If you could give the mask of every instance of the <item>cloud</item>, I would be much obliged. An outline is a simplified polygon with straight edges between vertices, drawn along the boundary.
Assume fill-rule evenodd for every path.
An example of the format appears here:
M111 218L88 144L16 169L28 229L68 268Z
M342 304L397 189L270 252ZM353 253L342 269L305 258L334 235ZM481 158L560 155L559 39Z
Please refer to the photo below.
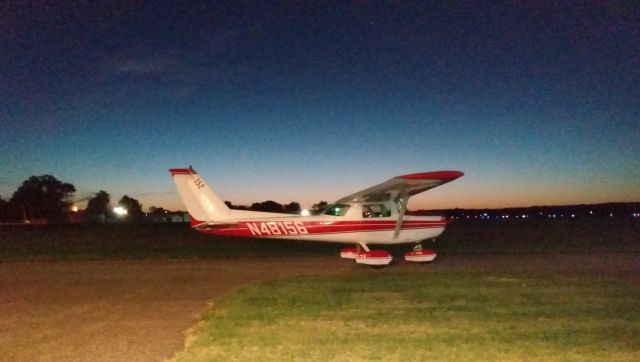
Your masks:
M168 72L175 69L180 64L176 61L166 57L153 58L149 57L138 58L134 57L122 59L111 59L110 63L111 69L114 73L139 74L160 74Z
M202 89L207 89L221 82L231 82L242 81L248 77L249 69L244 58L237 53L236 46L237 40L237 32L224 28L206 32L184 44L177 45L167 44L161 46L144 44L136 45L120 51L102 54L100 58L101 69L100 73L108 86L116 87L118 94L124 91L119 82L125 81L135 85L142 80L145 87L156 91L156 95L163 94L170 98L181 99L191 97Z

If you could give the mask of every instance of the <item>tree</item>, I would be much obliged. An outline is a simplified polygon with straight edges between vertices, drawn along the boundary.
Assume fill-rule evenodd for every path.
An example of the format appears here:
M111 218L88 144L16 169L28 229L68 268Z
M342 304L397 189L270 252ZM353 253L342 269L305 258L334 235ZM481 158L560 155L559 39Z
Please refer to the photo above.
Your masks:
M7 221L10 219L9 214L9 203L0 197L0 221Z
M148 221L155 222L165 222L166 220L166 215L169 211L161 207L151 206L149 209L149 216Z
M250 210L255 211L271 212L278 213L282 213L283 211L283 206L280 204L274 201L270 200L259 203L253 203L250 208Z
M112 218L112 211L110 205L110 195L105 191L101 190L92 198L88 202L87 207L85 211L85 220L88 222L104 222Z
M163 214L165 213L165 209L161 207L159 207L151 206L149 209L149 213L152 214Z
M144 214L142 210L142 206L139 201L126 195L124 195L117 204L127 210L126 220L133 222L140 222Z
M71 197L76 190L73 184L61 182L52 175L44 175L40 176L32 176L23 182L21 186L14 193L10 201L10 207L24 220L30 220L45 219L50 223L58 223L67 221L69 208L71 204Z
M225 205L230 209L243 210L247 210L247 207L243 205L235 205L231 203L233 202L228 201L224 201Z
M321 211L325 209L327 207L328 203L325 201L321 201L311 207L313 208L312 209Z
M299 203L293 201L288 204L284 206L284 210L286 213L295 214L299 214L301 211L301 207Z

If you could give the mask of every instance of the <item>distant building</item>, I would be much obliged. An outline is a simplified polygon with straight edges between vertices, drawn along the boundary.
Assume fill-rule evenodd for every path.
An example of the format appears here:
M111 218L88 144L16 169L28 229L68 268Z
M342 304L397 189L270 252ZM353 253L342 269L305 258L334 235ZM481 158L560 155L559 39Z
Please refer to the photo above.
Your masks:
M190 218L188 212L179 211L175 212L169 211L164 211L160 213L157 212L153 213L148 213L144 216L143 221L151 223L190 223Z
M190 223L190 218L188 212L180 211L169 211L163 210L160 212L153 212L146 213L140 220L141 222L152 223ZM69 212L69 223L78 224L87 222L84 209L77 209ZM98 222L105 223L121 222L120 218L106 218L103 216ZM31 223L44 223L41 221ZM47 220L43 220L45 224Z

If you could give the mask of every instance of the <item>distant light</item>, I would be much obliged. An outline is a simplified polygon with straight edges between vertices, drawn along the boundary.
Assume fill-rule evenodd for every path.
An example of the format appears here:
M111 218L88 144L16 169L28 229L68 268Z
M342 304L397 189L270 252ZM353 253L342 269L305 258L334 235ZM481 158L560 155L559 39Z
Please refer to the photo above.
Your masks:
M588 212L591 214L593 214L593 211Z
M77 206L73 206L71 209L72 212L78 212L78 210L79 210Z
M609 213L611 214L608 216L613 217L613 213Z
M310 214L309 210L305 209L304 208L301 212L301 216L309 216Z
M571 214L571 217L574 218L575 216L575 214Z
M113 212L119 216L122 216L127 215L128 212L127 209L121 206L117 206L113 208Z

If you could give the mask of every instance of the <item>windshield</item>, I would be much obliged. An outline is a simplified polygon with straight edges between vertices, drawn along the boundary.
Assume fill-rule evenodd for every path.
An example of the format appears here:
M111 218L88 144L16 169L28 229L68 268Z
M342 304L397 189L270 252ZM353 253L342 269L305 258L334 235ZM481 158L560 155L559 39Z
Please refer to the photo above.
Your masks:
M344 204L335 204L330 206L322 213L326 215L337 216L344 216L348 209L349 209L350 205Z

